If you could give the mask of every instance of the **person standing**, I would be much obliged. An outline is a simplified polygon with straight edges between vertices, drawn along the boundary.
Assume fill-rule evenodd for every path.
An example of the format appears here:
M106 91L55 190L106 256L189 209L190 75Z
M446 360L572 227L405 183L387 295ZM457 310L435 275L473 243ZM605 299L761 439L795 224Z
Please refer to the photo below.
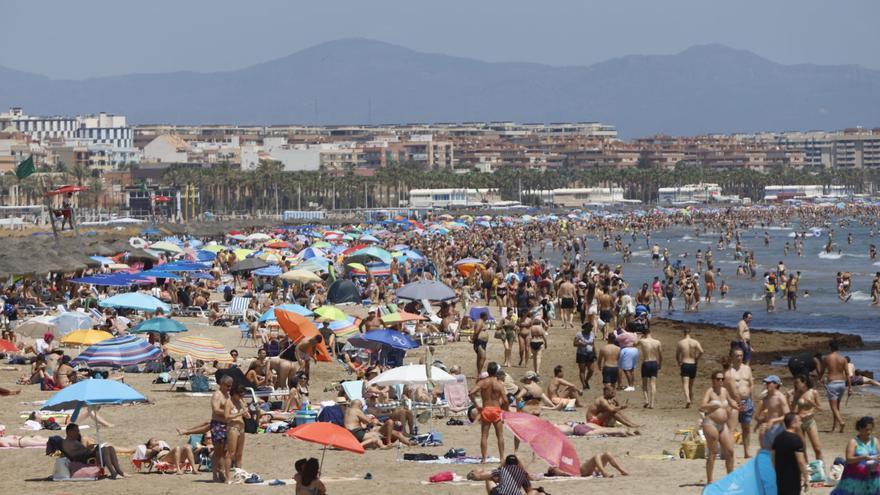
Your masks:
M689 408L693 401L693 388L697 373L698 363L704 352L700 342L691 337L691 329L685 326L684 333L684 337L677 343L676 350L676 359L680 369L682 384L686 400L686 404L685 408Z
M772 445L772 456L776 475L777 495L801 495L801 489L807 487L809 483L809 470L806 461L803 442L798 433L801 425L801 420L797 413L787 413L784 417L785 430L777 436Z
M642 387L645 400L644 408L653 409L655 405L656 389L656 383L659 371L662 367L662 345L660 341L652 337L650 332L650 328L646 327L644 331L644 335L637 343L642 358L641 371Z
M210 424L210 428L214 449L212 455L212 474L214 482L225 482L224 474L227 470L225 463L226 458L227 440L228 436L226 418L226 403L229 399L229 394L233 384L233 378L227 375L221 378L218 390L213 393L211 400L212 413Z
M595 336L592 330L592 326L590 322L585 322L582 326L581 332L576 333L573 342L576 349L576 363L579 369L579 376L582 388L586 389L590 388L589 382L595 371L597 358L595 350Z
M833 417L832 431L833 433L839 424L841 434L846 426L840 410L840 401L845 393L852 395L852 383L850 377L846 359L843 355L839 353L839 345L836 340L832 340L829 345L831 352L823 357L822 362L822 369L819 374L820 378L827 375L826 388L826 392Z
M786 285L786 295L788 310L793 311L797 311L797 301L798 287L800 280L800 271L797 271L788 281Z
M740 349L736 349L731 352L731 367L727 370L725 378L729 378L733 383L736 390L736 394L740 400L738 419L742 432L742 440L745 458L750 458L749 449L749 443L751 431L751 424L754 414L753 392L754 384L754 379L750 366L744 363L744 352Z
M599 352L598 361L598 366L602 374L602 381L604 385L610 385L616 388L619 382L619 360L621 349L616 345L615 334L612 332L607 335L607 343L603 346Z
M735 464L734 443L732 430L727 425L730 416L737 409L738 405L724 386L725 377L723 372L717 371L712 374L712 385L704 394L699 409L704 415L702 422L702 430L706 439L706 468L707 484L711 484L713 480L714 467L719 445L721 449L721 456L724 460L727 473L732 472Z
M487 367L488 377L479 380L469 391L469 396L472 403L476 403L476 397L479 393L481 400L481 405L477 407L481 428L481 436L480 443L482 464L486 462L488 450L488 438L490 426L494 428L497 440L499 452L499 458L504 458L504 441L502 419L502 409L508 409L508 404L503 383L497 379L498 367L497 362L490 362Z
M472 336L472 343L474 351L476 355L476 374L479 375L482 371L485 364L487 351L487 346L489 338L489 333L487 328L488 312L482 311L474 326L474 332Z
M573 314L575 306L576 294L576 287L567 277L560 285L557 291L557 294L560 300L560 310L563 328L568 327L573 328Z
M747 311L743 313L742 318L737 326L738 334L738 339L735 343L743 352L743 362L747 365L749 365L753 348L751 342L749 323L752 321L752 313Z

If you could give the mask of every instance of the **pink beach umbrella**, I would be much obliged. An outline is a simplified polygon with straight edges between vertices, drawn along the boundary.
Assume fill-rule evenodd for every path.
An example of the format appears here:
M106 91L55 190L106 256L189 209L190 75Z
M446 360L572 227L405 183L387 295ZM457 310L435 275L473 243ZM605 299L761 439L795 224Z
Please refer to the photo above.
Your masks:
M536 455L551 465L573 476L580 476L580 462L574 447L568 438L552 424L545 420L527 413L504 411L502 417L504 424L516 437L530 446Z

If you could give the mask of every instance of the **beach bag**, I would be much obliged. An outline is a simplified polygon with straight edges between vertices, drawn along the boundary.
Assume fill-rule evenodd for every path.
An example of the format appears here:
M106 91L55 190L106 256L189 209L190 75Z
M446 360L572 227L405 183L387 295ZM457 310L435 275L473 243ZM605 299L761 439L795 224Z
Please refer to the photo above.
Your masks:
M706 444L697 437L689 437L689 438L681 442L679 454L679 457L683 459L704 459L706 455Z
M455 477L451 471L445 471L436 474L429 477L429 481L432 483L439 483L452 481Z
M826 481L825 471L824 466L824 462L821 460L813 460L808 463L810 478L810 483L821 483Z
M253 403L248 404L248 411L250 415L250 418L244 418L244 429L245 433L256 434L258 429L258 423L257 419L259 416L257 406Z
M191 391L195 393L203 393L209 391L209 384L207 376L195 375L190 377L189 381L190 383Z

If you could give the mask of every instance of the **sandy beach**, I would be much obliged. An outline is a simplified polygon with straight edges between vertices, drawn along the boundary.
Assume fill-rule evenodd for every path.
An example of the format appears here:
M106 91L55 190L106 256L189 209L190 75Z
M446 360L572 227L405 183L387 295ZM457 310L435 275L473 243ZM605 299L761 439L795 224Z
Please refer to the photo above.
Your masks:
M696 409L684 409L678 371L674 363L674 345L686 325L692 327L694 337L701 341L707 353L702 362L695 391L701 395L709 383L707 374L716 369L734 334L733 330L657 319L652 333L663 342L665 367L660 371L658 408L652 411L643 409L641 392L620 392L619 397L630 404L629 415L644 426L640 437L620 438L572 439L581 458L606 450L618 456L632 475L610 479L548 480L537 482L553 494L583 493L586 487L630 493L643 492L649 486L654 494L699 493L705 479L704 460L660 460L652 458L665 451L678 452L679 441L672 439L677 430L696 426L698 419ZM181 475L135 474L127 457L120 461L133 475L126 480L71 483L46 482L53 462L39 449L1 451L3 469L0 478L8 493L110 493L129 494L202 493L223 494L291 492L292 487L211 484L209 474ZM457 494L484 492L482 485L462 484L423 485L433 473L449 470L463 476L474 466L460 465L447 466L398 461L396 450L367 452L364 456L328 450L322 475L330 493L350 494L405 489L412 493ZM124 381L146 395L153 404L103 408L102 413L115 427L102 430L102 440L121 446L135 446L152 436L176 445L186 442L186 437L176 437L175 428L190 427L208 419L209 397L193 397L181 392L170 392L167 385L153 384L154 374L127 374ZM320 455L320 447L277 434L247 435L243 468L261 475L266 480L292 478L294 459ZM832 335L764 332L756 331L753 338L758 353L753 367L756 379L777 372L790 388L791 380L787 369L770 367L769 362L793 349L824 348ZM577 379L571 330L553 326L541 376L551 376L552 366L563 363L568 379ZM479 430L477 426L446 426L444 418L433 423L444 434L444 446L432 448L411 447L405 452L445 453L450 447L464 448L469 455L479 455ZM31 409L21 402L45 400L51 393L39 391L35 386L24 386L21 396L0 398L0 424L5 424L9 434L22 434L19 412ZM446 363L460 363L473 384L473 353L470 345L463 342L438 346L434 357ZM841 454L851 434L827 433L831 420L822 392L824 409L818 417L825 456L829 461ZM201 319L180 319L190 327L190 335L208 335L223 342L230 349L238 345L239 333L235 328L207 327ZM852 397L844 411L851 425L858 416L878 411L880 397L860 394ZM345 375L337 364L322 364L314 371L317 385L344 379ZM585 409L574 412L545 412L544 417L555 422L584 421ZM519 453L532 472L546 471L546 464L522 446ZM0 370L0 384L11 385L23 371L22 367L17 371ZM503 350L498 340L489 344L489 359L500 361ZM315 386L311 392L314 400L329 399L333 394ZM584 394L587 401L597 397L599 376L593 378L593 389ZM256 355L253 347L238 347L243 358ZM419 348L408 355L408 360L417 360L425 351ZM741 446L737 446L737 466L743 462ZM518 379L525 368L508 369ZM716 480L723 476L723 468L717 463ZM494 443L490 440L490 454L498 455ZM512 435L506 434L508 449L512 448ZM373 480L362 480L366 473L372 473ZM817 489L811 493L827 493L830 489Z

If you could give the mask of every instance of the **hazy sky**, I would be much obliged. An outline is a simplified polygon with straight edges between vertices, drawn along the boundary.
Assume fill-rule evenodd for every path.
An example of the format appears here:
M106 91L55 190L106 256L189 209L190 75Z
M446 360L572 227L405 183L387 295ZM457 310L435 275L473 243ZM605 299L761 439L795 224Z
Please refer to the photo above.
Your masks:
M128 73L185 70L208 71L234 69L282 56L319 43L340 38L361 37L385 41L424 51L471 57L491 61L524 61L563 65L586 65L621 55L675 53L695 44L718 43L749 50L781 63L858 64L880 70L880 1L876 0L545 0L445 0L439 3L419 0L145 0L0 0L0 65L55 77L74 78Z

